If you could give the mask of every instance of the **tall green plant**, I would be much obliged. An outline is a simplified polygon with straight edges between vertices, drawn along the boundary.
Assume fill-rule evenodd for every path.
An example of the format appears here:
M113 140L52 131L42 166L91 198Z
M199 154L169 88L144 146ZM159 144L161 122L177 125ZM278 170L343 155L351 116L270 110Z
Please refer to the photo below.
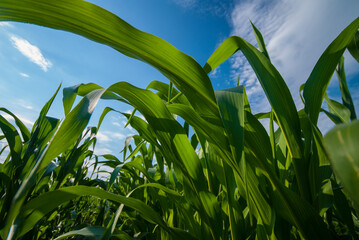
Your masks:
M133 115L125 115L139 134L135 138L136 147L125 146L131 152L127 161L122 162L112 156L105 156L107 164L114 168L106 190L85 186L61 187L68 170L61 171L57 189L43 194L24 205L23 194L28 194L34 174L42 169L69 146L55 147L69 137L74 143L76 134L61 135L57 133L19 189L12 202L14 208L7 215L6 223L1 230L2 236L11 239L24 234L43 217L56 210L57 206L90 194L122 205L107 213L113 216L104 228L104 223L96 222L96 228L87 226L63 236L88 233L92 228L106 239L119 233L129 220L137 233L144 231L152 238L152 231L162 238L237 239L257 238L262 239L287 239L301 237L308 239L327 239L338 238L343 235L358 236L352 219L357 220L357 215L341 190L340 185L329 164L326 147L337 141L329 133L325 141L316 124L324 97L329 107L328 116L338 123L355 119L355 113L346 84L342 56L347 47L355 58L358 54L357 37L359 18L353 21L330 45L318 61L303 88L305 109L298 111L288 88L280 74L270 61L262 36L257 28L253 26L260 50L240 37L230 37L219 46L202 68L196 61L160 38L138 30L111 13L93 4L78 0L50 1L40 0L36 1L28 0L18 1L2 0L0 4L0 20L27 22L72 32L109 46L126 55L148 63L157 69L169 79L170 85L153 81L145 90L124 82L116 83L105 89L95 84L79 85L65 90L64 103L66 118L58 132L76 121L82 128L76 128L79 134L85 126L93 107L81 120L79 109L86 105L86 99L95 102L103 95L130 104L144 116L146 121ZM272 107L271 114L253 115L243 85L214 92L208 74L238 50L242 52L254 70ZM337 65L344 105L325 97L326 89ZM350 166L338 168L336 153L329 152L329 156L335 172L348 190L349 195L356 201L355 192L347 184L342 172ZM10 160L18 161L21 150L19 136L8 135L12 150ZM270 117L271 125L269 135L257 118ZM83 103L70 112L76 94L86 97ZM123 211L125 205L141 214L146 221L138 220L131 211ZM357 140L347 134L344 141L354 144ZM185 120L185 125L180 124L173 115L178 115ZM5 123L3 132L10 132L13 127ZM18 225L16 221L31 220L31 224ZM173 198L172 203L165 203L164 196ZM42 205L46 199L54 199L52 204ZM195 134L189 138L189 127ZM119 184L123 187L114 187L116 178ZM72 167L72 162L65 158L66 163ZM280 127L274 132L274 122ZM100 121L110 109L106 109ZM139 222L144 223L146 227L140 226ZM351 159L345 154L347 162ZM355 128L354 122L349 128ZM101 213L106 214L103 207Z

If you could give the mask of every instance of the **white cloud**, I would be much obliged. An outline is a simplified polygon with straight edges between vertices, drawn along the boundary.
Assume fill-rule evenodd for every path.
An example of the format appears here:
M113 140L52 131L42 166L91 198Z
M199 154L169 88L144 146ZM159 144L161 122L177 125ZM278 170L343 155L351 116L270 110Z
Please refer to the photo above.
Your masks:
M107 131L101 131L97 133L97 139L101 142L110 142L118 140L123 140L125 137L125 135L119 132Z
M113 121L112 123L114 126L123 127L123 125L122 125L118 122L117 121Z
M44 57L40 50L37 46L33 45L26 40L15 36L10 36L11 40L14 46L25 56L31 61L39 66L46 72L52 65L52 64L49 60Z
M0 22L0 27L13 27L13 25L11 23L7 22Z
M209 77L212 78L217 78L219 73L221 72L220 67L220 66L214 69L214 70L210 72Z
M21 76L27 78L29 78L29 75L25 73L20 73Z
M303 107L299 97L299 86L305 82L320 56L326 48L346 26L358 17L359 1L351 0L346 1L326 0L307 0L297 1L281 0L273 1L257 0L251 1L250 0L238 2L231 14L232 28L232 35L236 35L241 37L253 44L256 45L255 37L248 19L252 21L262 33L272 62L282 75L288 86L293 96L295 102L298 108ZM256 112L269 111L270 107L262 89L253 71L242 54L236 54L231 60L233 81L237 81L238 74L246 88L252 108ZM358 72L358 65L353 63L355 61L351 60L346 64L347 73ZM348 57L347 60L352 59L352 57Z
M118 132L115 132L111 133L113 138L120 140L124 139L125 137L125 135Z
M113 154L112 150L108 149L110 148L102 147L97 147L96 145L94 153L97 155L112 154Z
M96 136L99 141L102 142L110 142L111 140L111 139L107 134L100 132L98 132Z
M16 102L16 104L23 108L30 110L33 110L34 108L28 100L22 99L18 99L14 102Z

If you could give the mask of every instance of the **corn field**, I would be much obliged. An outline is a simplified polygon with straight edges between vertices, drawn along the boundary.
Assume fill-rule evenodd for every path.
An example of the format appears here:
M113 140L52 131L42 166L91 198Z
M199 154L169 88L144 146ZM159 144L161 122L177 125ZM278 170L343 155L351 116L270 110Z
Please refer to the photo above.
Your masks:
M283 78L271 62L261 32L252 24L258 45L258 49L239 36L228 37L211 55L204 66L162 39L133 27L114 14L91 3L79 0L0 0L0 21L24 22L71 32L108 46L127 56L145 62L159 71L168 79L168 83L154 81L144 88L138 88L126 82L118 82L110 86L101 86L96 83L62 87L65 116L63 120L48 116L48 112L61 86L43 107L32 129L28 129L20 119L5 108L0 108L1 112L12 115L15 125L0 115L0 138L8 143L0 152L3 156L8 148L9 153L0 165L0 239L182 239L359 239L359 124L346 80L343 54L346 48L359 63L359 17L355 20L334 39L318 60L309 77L299 90L305 107L298 110ZM241 51L253 69L271 106L271 112L253 114L243 85L214 92L208 74L238 51ZM122 159L109 155L95 156L96 134L104 118L111 110L126 117L129 125L137 131L132 144L126 141ZM105 108L96 127L86 127L96 105L103 98L133 107L133 114L122 113L112 108ZM334 73L338 76L342 103L329 99L326 92ZM318 117L321 111L337 125L324 136L318 128ZM97 178L101 165L111 169L107 179ZM269 119L269 132L258 120ZM323 100L328 104L328 111L322 108ZM146 120L135 115L138 110ZM76 97L82 99L74 106Z

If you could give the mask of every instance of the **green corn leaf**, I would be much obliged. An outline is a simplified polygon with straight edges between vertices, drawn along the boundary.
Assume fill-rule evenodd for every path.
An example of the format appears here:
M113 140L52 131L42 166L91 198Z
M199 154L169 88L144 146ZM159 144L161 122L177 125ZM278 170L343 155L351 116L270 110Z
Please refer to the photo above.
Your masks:
M78 236L84 236L82 237L98 240L100 240L103 234L105 233L106 229L105 227L97 226L89 226L81 229L68 232L54 239L55 240L68 239L69 237ZM116 231L111 235L114 237L125 240L134 240L135 238L130 237L126 232L122 231Z
M354 239L357 234L355 232L354 224L352 215L348 201L348 200L342 191L337 183L332 179L331 178L331 183L333 187L333 194L334 198L333 205L335 210L338 215L348 227L351 234Z
M305 201L296 194L288 189L281 186L274 192L272 200L273 205L279 215L291 223L298 227L299 230L305 239L310 239L314 240L319 239L333 239L329 231L324 223L322 219L312 206L306 201ZM278 196L281 195L281 197Z
M339 83L339 86L341 91L341 95L344 106L345 106L350 110L351 114L350 116L351 120L355 120L356 118L356 114L353 101L347 84L345 72L344 67L344 57L342 56L339 61L337 70L336 71ZM359 34L357 32L356 36ZM359 37L358 35L358 39L359 39Z
M97 197L101 199L107 199L127 206L141 213L144 218L154 223L158 224L166 230L170 231L158 213L141 201L136 199L123 196L116 194L110 193L104 190L95 187L81 186L74 186L70 187L66 187L58 190L47 192L32 200L23 207L17 221L21 221L21 228L17 235L18 238L27 232L46 214L52 211L62 204L78 197L88 195Z
M238 87L217 91L215 92L222 120L229 142L231 146L231 151L236 163L238 164L242 156L243 147L244 139L244 107L243 90L243 86L238 86Z
M26 165L23 170L22 177L30 171L35 162L27 160L36 152L35 149L38 149L39 154L42 151L52 137L58 126L61 120L54 118L48 117L46 116L55 98L61 87L61 83L55 92L52 96L46 103L41 110L39 116L34 124L32 129L30 138L28 142L26 150L24 155L23 160L26 161ZM36 160L38 156L37 155L33 157L33 160Z
M168 194L176 198L178 198L182 196L177 192L162 185L157 183L147 183L142 185L141 185L136 188L137 189L145 187L149 187L156 188L163 191Z
M348 47L348 49L352 56L359 62L359 31L358 29L354 36Z
M242 167L242 171L244 176L247 204L249 208L250 212L249 214L253 214L258 219L257 221L265 225L265 228L269 236L270 234L270 229L273 222L273 213L274 215L273 208L269 204L268 198L265 198L269 191L265 191L265 182L261 181L260 174L255 173L255 160L251 154L246 153L244 157L245 161L241 162Z
M55 92L52 96L46 103L41 110L39 116L34 125L31 132L32 132L32 137L36 138L37 137L37 133L36 133L38 126L42 124L43 123L41 123L46 116L56 96L60 89L62 84L60 84Z
M269 54L268 54L265 43L263 37L261 33L251 21L251 24L257 41L259 50L270 60ZM275 141L273 120L274 118L274 114L273 110L271 110L270 117L270 121L269 125L270 135L271 146L272 146L273 159L276 159L275 152ZM276 167L276 164L275 165Z
M158 81L152 81L147 87L146 89L153 89L157 91L157 95L160 94L159 96L163 99L168 99L168 91L169 85L165 83ZM174 96L175 97L171 98L171 103L181 103L186 105L190 105L190 104L187 98L176 89L174 88L172 88L172 96Z
M132 116L132 119L130 123L131 127L133 127L138 132L140 136L148 142L154 145L162 151L162 148L156 139L156 134L150 125L145 121L139 117L135 116ZM122 113L128 120L131 116L130 114Z
M263 37L261 33L254 24L250 21L254 33L257 41L259 50L263 53L264 56L268 58L269 61L270 59L269 54L268 54L265 43Z
M329 112L335 115L340 119L342 123L348 123L350 118L351 113L349 109L343 105L336 101L331 99L330 100L326 93L325 96L325 101L327 102L329 110Z
M138 143L136 147L129 155L125 160L126 161L132 158L140 151L143 146L145 146L146 142L143 140L139 143Z
M336 39L332 42L321 56L314 68L305 84L303 91L303 95L305 100L305 108L307 113L313 124L317 124L319 114L323 99L325 95L327 88L337 65L346 49L356 33L359 27L359 18L358 18L342 31Z
M85 96L80 102L66 117L46 149L43 152L30 172L17 191L12 201L10 210L7 217L7 222L3 230L3 234L10 237L14 235L16 230L16 225L14 221L16 217L20 212L21 207L28 193L35 182L36 173L50 163L52 159L56 157L61 153L67 150L79 137L86 126L97 103L101 96L105 91L105 89L98 89Z
M150 91L137 88L126 82L119 82L109 87L109 90L123 97L129 101L131 105L140 111L154 131L162 148L162 153L165 158L171 159L176 166L181 170L185 184L184 186L189 198L197 209L204 214L204 221L203 227L207 237L211 236L215 238L218 234L214 228L215 219L207 214L205 214L209 210L205 208L211 208L214 206L207 206L199 194L201 192L207 192L205 176L204 176L200 160L191 145L183 127L175 120L163 101L157 95ZM212 225L212 227L207 226L206 224Z
M97 103L102 95L105 91L105 89L97 89L86 95L80 102L68 115L64 120L56 133L50 143L43 158L40 168L45 166L54 158L59 154L63 152L75 142L82 133L86 126L88 122Z
M321 107L321 112L325 113L330 120L333 120L331 121L337 125L338 124L339 124L343 123L342 119L335 114L328 111L322 108Z
M347 124L342 124L337 126L327 133L324 139L324 145L326 149L335 174L340 180L344 188L344 191L348 193L350 198L358 204L359 204L359 193L358 189L359 179L359 151L358 147L359 139L359 121L357 120Z
M287 188L280 182L275 173L275 169L271 165L272 161L270 160L272 156L270 141L267 132L256 118L250 113L246 112L245 133L244 131L245 141L245 148L248 148L252 156L251 162L254 166L259 167L270 180L275 188L273 195L272 202L274 208L279 215L296 226L299 229L306 239L332 239L322 220L313 207L305 200Z
M0 155L3 153L8 146L9 145L5 145L0 151ZM4 139L2 137L6 138L4 137L6 136L2 136L1 135L0 140Z
M267 132L258 120L249 112L245 112L244 136L244 143L245 145L257 159L259 159L263 162L263 166L267 166L267 164L272 164L272 155L271 148L270 139Z
M174 120L172 115L159 97L150 91L137 88L126 82L119 82L109 87L109 90L118 94L126 99L137 109L142 113L154 130L159 141L166 152L165 154L169 154L173 155L169 159L179 158L188 173L195 182L200 181L196 185L197 187L202 188L205 182L201 166L198 158L181 126Z
M41 150L45 148L45 147L53 136L56 130L57 130L61 120L54 118L44 116L46 117L42 118L41 122L36 128L36 130L34 134L32 134L27 148L26 150L23 158L26 163L25 167L23 169L21 176L22 180L26 176L35 164L36 157L40 154L41 154ZM34 151L37 147L40 151Z
M9 147L10 151L11 158L13 162L14 166L20 165L21 164L21 160L22 144L21 138L17 131L15 127L10 124L5 118L0 115L0 128L5 137Z
M80 84L70 87L64 88L63 91L63 104L65 115L67 115L70 111L72 107L77 95L82 96L84 96L96 89L102 89L102 87L94 83L89 83L87 84ZM101 96L102 99L116 99L123 102L128 103L127 101L126 101L122 98L108 91Z
M11 112L5 108L0 108L0 111L2 111L8 114L14 118L15 122L15 123L19 129L22 135L24 142L27 142L30 138L30 132L27 128L18 117L17 117Z
M300 126L297 111L295 105L288 88L280 74L265 56L257 49L240 37L231 37L227 39L219 46L208 60L204 67L205 71L208 73L214 69L237 51L240 49L249 62L257 76L278 120L278 124L282 130L287 141L289 150L292 156L299 159L302 157L302 146L300 134Z
M108 183L108 187L107 190L109 190L112 186L116 179L119 173L123 166L123 164L116 166L111 174L110 179Z
M130 57L138 59L147 63L154 67L173 82L178 89L185 94L195 109L203 116L214 116L218 117L218 109L215 102L214 92L209 78L200 65L191 57L181 52L167 42L153 35L141 31L133 27L115 15L89 2L78 0L64 0L60 1L54 0L27 0L17 1L15 5L13 0L7 0L0 3L0 21L16 21L36 24L56 29L60 29L78 34L97 42L105 44Z
M108 107L106 107L103 111L99 119L97 127L97 131L98 131L101 125L103 120L108 113L112 111L116 111L112 108Z
M202 135L206 137L206 140L214 144L219 147L224 151L229 150L228 145L228 141L224 135L224 129L220 127L220 123L216 122L216 124L211 124L210 121L206 121L191 107L187 105L175 103L167 106L168 110L172 113L182 117L184 119L197 131L201 133Z

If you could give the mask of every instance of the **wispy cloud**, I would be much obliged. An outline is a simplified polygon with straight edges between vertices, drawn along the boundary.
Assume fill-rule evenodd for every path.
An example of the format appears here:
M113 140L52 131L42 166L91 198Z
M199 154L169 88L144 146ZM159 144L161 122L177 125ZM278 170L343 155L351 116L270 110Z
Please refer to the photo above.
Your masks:
M220 67L215 68L213 71L210 72L209 77L212 78L217 78L219 73L221 72L220 69Z
M33 110L34 108L29 100L25 100L25 99L18 98L15 102L17 105L21 107L29 110Z
M117 121L113 121L112 124L115 126L121 127L121 128L125 126ZM126 122L125 121L125 123L126 123Z
M22 77L29 78L29 75L25 73L19 73Z
M111 139L108 135L101 132L98 132L96 135L97 139L101 142L110 142L111 140Z
M45 72L52 66L52 64L49 60L45 58L40 50L37 46L33 45L26 40L12 35L10 38L15 48L16 48L25 56L32 62L36 64L42 68Z
M112 132L112 137L116 139L121 140L125 139L125 135L121 133L117 132Z
M110 142L118 140L122 140L125 139L125 135L119 132L107 131L99 131L97 134L97 139L101 142Z
M252 21L263 34L271 60L274 65L279 71L285 80L291 92L298 107L303 107L299 97L299 86L306 81L316 62L329 44L351 21L358 17L359 1L351 0L346 1L322 0L313 1L309 0L296 1L282 0L272 1L258 0L250 1L239 1L231 13L232 31L232 35L237 35L256 45L256 41L250 24L248 18ZM232 75L233 81L237 80L238 75L240 75L241 81L246 87L252 107L256 112L269 111L269 105L253 71L242 54L237 54L231 60ZM346 65L348 72L358 71L356 66L350 63Z
M11 23L7 22L0 22L0 27L13 27L13 25Z
M108 148L104 147L96 147L94 153L97 155L112 154L113 154L113 151Z

